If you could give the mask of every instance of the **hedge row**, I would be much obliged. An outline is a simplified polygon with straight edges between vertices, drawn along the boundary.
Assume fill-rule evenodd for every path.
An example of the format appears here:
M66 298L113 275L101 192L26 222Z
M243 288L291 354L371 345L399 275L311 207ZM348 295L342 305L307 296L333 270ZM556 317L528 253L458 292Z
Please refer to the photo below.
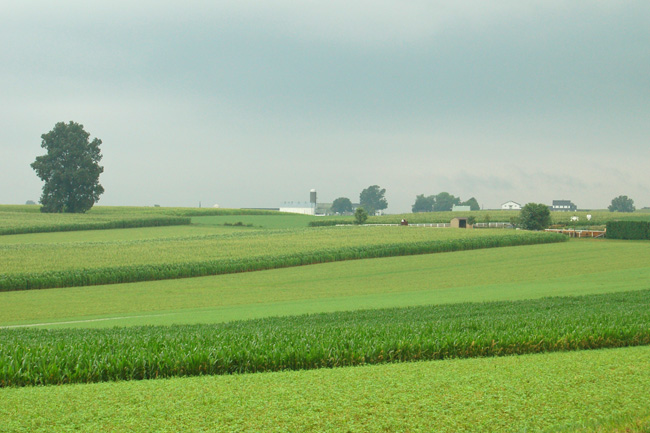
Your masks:
M650 239L650 222L642 221L609 221L606 226L606 234L607 238L614 239L639 240L646 240Z

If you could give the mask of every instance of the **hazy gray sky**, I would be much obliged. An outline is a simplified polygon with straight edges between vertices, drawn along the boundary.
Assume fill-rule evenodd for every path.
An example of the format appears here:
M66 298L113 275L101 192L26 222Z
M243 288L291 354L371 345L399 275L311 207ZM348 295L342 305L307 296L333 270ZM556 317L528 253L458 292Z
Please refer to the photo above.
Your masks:
M324 203L342 196L358 201L360 190L375 183L385 188L390 212L408 212L417 195L447 191L465 200L473 196L487 209L508 201L549 203L554 199L572 199L580 208L605 208L613 197L623 194L633 198L637 207L650 206L650 1L430 1L350 0L261 2L244 0L196 1L40 1L0 2L0 204L19 204L40 198L42 184L29 165L43 151L40 137L60 121L81 123L92 136L102 140L104 174L99 178L106 191L99 205L137 205L250 207L278 207L285 201L307 201L312 187Z

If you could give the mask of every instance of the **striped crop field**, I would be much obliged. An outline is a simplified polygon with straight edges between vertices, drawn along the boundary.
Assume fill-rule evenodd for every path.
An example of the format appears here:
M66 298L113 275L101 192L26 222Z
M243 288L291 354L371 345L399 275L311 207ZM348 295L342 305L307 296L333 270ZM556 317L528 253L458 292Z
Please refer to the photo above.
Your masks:
M353 259L406 255L567 241L566 237L558 234L520 231L444 229L398 227L328 227L330 228L258 231L198 237L106 242L76 242L56 244L0 244L0 261L3 265L0 281L0 291L117 283L201 276L258 270Z
M42 324L41 326L94 327L215 323L272 316L451 303L521 300L552 296L570 296L650 289L650 243L606 240L573 239L562 243L464 251L451 254L431 254L348 261L254 272L181 279L95 286L6 292L0 293L0 327Z
M413 361L494 356L645 345L650 344L650 290L609 294L551 298L510 302L474 303L373 310L272 318L222 324L99 329L63 329L59 330L11 329L0 332L0 386L18 386L147 379L167 377L295 370Z

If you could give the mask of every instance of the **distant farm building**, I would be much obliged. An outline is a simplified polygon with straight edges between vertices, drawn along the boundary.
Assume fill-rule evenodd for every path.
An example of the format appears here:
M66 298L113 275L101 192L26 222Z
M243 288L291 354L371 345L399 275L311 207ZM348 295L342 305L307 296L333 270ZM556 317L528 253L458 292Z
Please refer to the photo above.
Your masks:
M521 205L518 203L513 201L509 201L507 202L502 204L501 207L502 210L521 210Z
M453 205L452 207L452 211L456 212L457 211L471 211L471 207L469 206Z
M315 204L310 203L290 202L284 202L279 208L279 212L284 212L301 214L310 215L315 215Z
M551 209L553 211L575 211L577 210L577 206L569 200L553 200L553 203Z
M453 228L472 228L472 225L468 224L468 218L458 217L457 218L453 218L450 222L450 227Z
M300 214L311 215L315 215L317 206L317 193L315 189L310 190L310 202L285 202L279 209L280 212L296 213Z

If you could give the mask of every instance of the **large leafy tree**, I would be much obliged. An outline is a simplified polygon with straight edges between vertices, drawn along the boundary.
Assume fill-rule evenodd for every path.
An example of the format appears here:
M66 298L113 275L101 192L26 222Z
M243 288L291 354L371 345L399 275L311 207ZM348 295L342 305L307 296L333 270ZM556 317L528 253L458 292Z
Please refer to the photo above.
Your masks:
M360 204L366 211L370 215L374 215L376 211L386 209L388 205L385 197L384 197L386 190L381 188L377 185L372 185L365 189L360 193Z
M90 134L83 129L83 125L71 121L68 123L60 122L56 124L53 130L41 136L42 140L41 147L47 150L47 154L37 157L31 165L40 179L45 182L41 198L41 212L58 212L83 213L90 209L105 190L99 183L99 175L103 172L103 168L98 164L102 157L100 150L101 140L96 139L89 141Z
M610 212L635 212L634 200L624 195L622 195L613 199L608 207Z
M456 197L446 192L441 192L435 196L435 201L434 205L433 210L437 212L442 211L451 211L454 205L460 205L461 201L459 197Z
M339 214L352 213L353 209L351 199L344 197L340 197L335 199L332 204L330 210L335 213Z
M523 228L529 230L542 230L549 227L551 222L550 211L548 205L537 203L528 203L521 209L517 223Z
M475 211L480 210L480 206L477 200L473 197L468 200L464 202L461 203L461 205L466 206L470 206L470 210L473 211Z
M425 212L433 212L433 209L435 201L435 196L424 196L424 194L416 195L416 200L412 207L412 213Z

